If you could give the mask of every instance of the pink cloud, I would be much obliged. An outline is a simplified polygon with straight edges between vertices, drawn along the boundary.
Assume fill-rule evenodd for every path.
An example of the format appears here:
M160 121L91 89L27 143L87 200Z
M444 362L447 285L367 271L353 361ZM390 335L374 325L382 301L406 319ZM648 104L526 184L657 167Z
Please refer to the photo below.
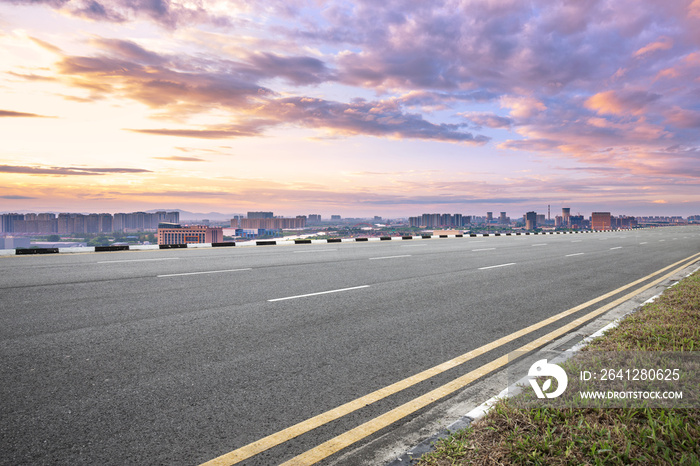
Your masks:
M620 91L612 90L596 93L585 102L585 107L596 112L600 115L620 115L629 114L640 115L646 110L648 105L658 100L661 96L657 94L652 94L643 90L632 91L624 90Z
M638 57L658 51L663 51L668 50L672 48L674 43L670 37L663 36L665 37L660 37L657 41L650 43L639 49L633 54L636 57Z

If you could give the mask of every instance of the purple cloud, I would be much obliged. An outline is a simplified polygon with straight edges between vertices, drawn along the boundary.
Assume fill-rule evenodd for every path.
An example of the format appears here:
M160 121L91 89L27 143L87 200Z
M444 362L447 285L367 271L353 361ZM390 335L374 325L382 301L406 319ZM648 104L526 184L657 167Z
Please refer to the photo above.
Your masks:
M67 13L71 15L97 21L116 23L121 23L137 19L147 19L169 29L173 29L186 24L206 23L218 26L227 26L231 24L226 17L208 12L201 0L190 2L187 6L167 0L30 0L1 0L7 3L27 5L44 5Z
M306 127L327 129L347 135L370 135L382 137L394 137L485 144L489 138L464 131L462 125L454 124L434 124L427 121L420 115L403 112L398 101L391 100L383 101L368 101L358 100L349 104L341 103L314 98L294 97L295 98L277 99L261 109L262 113L269 118L276 116L282 121Z

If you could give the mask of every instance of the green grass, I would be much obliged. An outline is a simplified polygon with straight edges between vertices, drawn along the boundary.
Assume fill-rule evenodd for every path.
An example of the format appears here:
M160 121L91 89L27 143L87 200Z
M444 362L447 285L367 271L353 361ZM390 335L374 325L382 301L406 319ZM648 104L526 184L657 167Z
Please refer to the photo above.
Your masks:
M533 465L623 465L627 464L672 465L700 465L700 409L630 408L559 408L523 406L523 394L516 397L499 400L487 414L468 428L436 443L434 450L421 458L419 466L528 464ZM577 358L591 357L594 352L646 351L682 352L700 351L700 273L696 273L669 289L656 301L646 305L585 348L580 356L575 356L570 362L575 365Z

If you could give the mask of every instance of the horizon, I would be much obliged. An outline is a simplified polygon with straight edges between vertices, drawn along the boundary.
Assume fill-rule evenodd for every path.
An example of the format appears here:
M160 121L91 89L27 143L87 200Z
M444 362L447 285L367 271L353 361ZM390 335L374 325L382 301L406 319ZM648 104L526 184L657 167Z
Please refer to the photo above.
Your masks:
M57 215L61 213L86 215L93 214L106 214L113 215L121 213L128 214L139 212L152 213L160 211L184 213L190 215L201 215L201 218L185 217L189 220L206 220L204 216L217 215L224 217L244 216L253 211L227 213L214 211L206 212L193 212L177 208L173 209L155 209L129 211L125 210L112 212L96 211L34 211L28 210L0 211L0 216L14 213L21 214L36 213L34 214L48 213ZM423 212L404 215L386 216L382 215L350 216L345 216L341 214L325 214L311 213L281 214L271 211L275 217L293 218L297 216L321 215L322 220L330 220L332 215L340 215L342 219L371 219L378 216L383 220L406 219L427 214L457 214L475 217L486 217L487 212L491 212L496 220L501 211L486 211L482 213L464 212ZM589 214L571 209L571 215L581 215L588 219L594 212L608 212L614 217L649 218L653 217L668 218L681 217L685 219L694 216L700 216L700 214L682 215L667 214L643 215L633 215L602 210L593 210ZM526 212L512 214L506 211L506 216L512 219L524 216ZM552 219L562 214L560 207L550 215ZM547 215L547 211L533 210L539 215Z
M117 0L41 2L10 0L0 14L0 122L0 212L128 212L152 210L151 205L177 205L190 212L265 210L292 215L322 214L354 218L407 217L425 213L546 212L547 204L585 214L599 210L627 216L690 216L700 214L700 53L700 0L672 2L594 0L590 2L455 1L382 3L361 0L314 3L303 0L246 4L205 0L193 4L164 0L156 5Z

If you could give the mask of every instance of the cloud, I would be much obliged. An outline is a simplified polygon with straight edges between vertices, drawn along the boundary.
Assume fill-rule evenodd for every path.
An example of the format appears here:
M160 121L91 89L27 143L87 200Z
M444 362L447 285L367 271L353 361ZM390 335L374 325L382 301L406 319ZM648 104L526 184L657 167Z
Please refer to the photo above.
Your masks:
M248 124L248 126L242 125L235 126L231 125L218 125L210 128L200 129L169 129L165 128L157 129L126 129L128 131L145 134L180 137L207 139L222 139L257 136L261 134L261 128L274 124L267 120L263 122L253 121Z
M127 0L4 0L10 3L28 5L44 5L76 17L97 21L115 23L122 23L139 19L148 20L168 29L173 29L182 25L206 23L218 26L227 26L231 24L226 16L212 13L205 8L205 2L201 0L195 0L188 2L183 2L167 0L145 0L139 1Z
M10 71L8 71L7 74L21 78L28 81L56 81L56 77L38 75L34 74L22 74Z
M527 119L532 117L539 113L547 110L546 106L536 98L527 96L518 97L512 96L504 96L500 99L500 103L503 108L510 108L510 115L514 118Z
M62 50L58 47L45 41L39 39L34 37L29 37L32 41L44 49L57 54L63 54Z
M492 113L476 112L466 112L458 114L468 120L478 127L478 128L484 126L491 128L501 128L508 129L513 126L514 122L513 118L503 117Z
M308 97L294 97L274 100L262 107L257 112L268 118L276 117L285 122L306 127L324 129L344 135L368 135L380 137L390 137L481 144L488 142L489 138L464 131L462 125L441 123L437 124L428 122L419 114L406 113L401 108L400 102L394 100L374 101L357 100L349 104Z
M37 175L53 175L57 176L76 175L87 175L92 176L96 175L113 174L144 173L151 173L151 170L127 168L97 168L75 167L43 167L0 165L0 173L28 174Z
M691 156L665 153L665 146L698 147L700 58L696 16L700 3L644 0L520 1L409 1L333 0L319 4L300 0L228 3L225 10L208 1L126 0L16 0L12 2L58 9L60 13L137 28L143 20L166 28L157 39L129 40L95 37L71 50L83 50L82 55L70 55L42 39L32 39L37 45L60 55L57 78L89 97L70 97L76 100L127 99L145 104L161 122L129 130L145 134L206 139L264 137L271 128L297 127L317 130L321 139L363 135L485 145L492 141L477 132L482 128L499 128L511 132L506 141L493 144L502 149L527 150L538 156L573 160L585 167L610 167L628 174L680 172L696 173ZM30 81L42 79L41 72L14 75ZM207 117L208 124L187 125L199 115ZM657 157L661 161L653 164L646 158Z
M56 118L54 117L46 116L32 113L28 113L20 112L5 110L0 110L0 117L23 118Z
M653 42L639 49L633 54L635 57L639 57L643 55L652 53L658 51L663 51L671 49L673 46L673 40L668 37L662 37L657 41Z
M171 161L186 162L200 162L205 161L207 160L197 157L175 156L170 156L166 157L151 157L154 159Z
M324 62L316 58L307 56L281 56L276 54L259 52L249 57L249 64L258 70L264 70L264 75L284 78L290 82L297 85L303 85L316 84L335 79L332 73Z
M596 112L600 115L608 114L613 115L633 114L638 115L644 112L648 105L658 100L662 96L658 94L653 94L643 90L631 91L624 90L620 91L612 90L598 93L589 98L585 103L585 107Z
M1 195L0 198L5 199L14 200L33 199L37 199L36 197L32 197L19 195Z

